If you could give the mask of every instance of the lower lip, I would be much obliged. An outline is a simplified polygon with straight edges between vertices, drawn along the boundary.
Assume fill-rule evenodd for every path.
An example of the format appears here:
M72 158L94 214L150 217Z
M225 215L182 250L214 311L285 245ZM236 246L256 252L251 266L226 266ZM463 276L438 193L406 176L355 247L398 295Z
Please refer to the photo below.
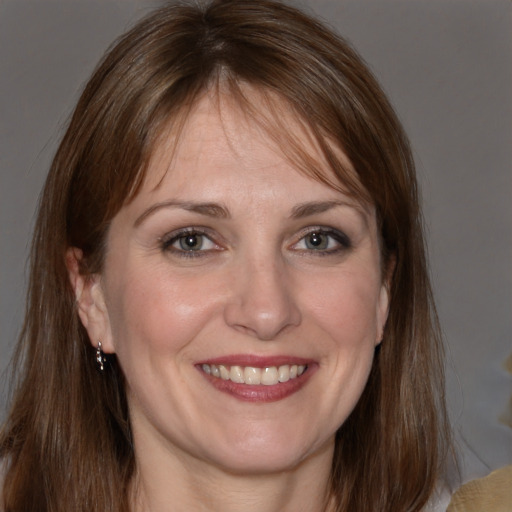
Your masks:
M306 371L298 377L291 379L286 382L273 385L250 385L237 383L208 375L199 366L198 369L207 380L218 390L245 402L260 402L264 403L282 400L298 392L307 382L316 370L318 365L308 365Z

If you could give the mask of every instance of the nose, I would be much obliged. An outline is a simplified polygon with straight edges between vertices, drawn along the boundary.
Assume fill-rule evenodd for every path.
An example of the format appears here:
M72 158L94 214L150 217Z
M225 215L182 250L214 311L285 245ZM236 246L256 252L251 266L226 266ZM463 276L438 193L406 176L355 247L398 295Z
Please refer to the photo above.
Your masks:
M257 262L245 261L231 276L232 290L224 311L225 322L236 330L243 332L263 341L275 340L282 333L301 323L301 314L297 301L298 297L294 294L291 279L283 265L275 261Z

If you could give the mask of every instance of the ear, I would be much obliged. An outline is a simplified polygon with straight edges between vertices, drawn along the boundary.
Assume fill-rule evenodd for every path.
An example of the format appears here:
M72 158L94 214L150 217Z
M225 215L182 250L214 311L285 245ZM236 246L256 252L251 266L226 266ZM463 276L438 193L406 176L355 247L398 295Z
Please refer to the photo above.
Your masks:
M83 255L80 249L72 247L66 251L66 264L71 285L74 292L77 305L77 309L79 317L89 336L91 344L96 347L100 341L102 345L102 350L106 353L111 353L115 352L112 336L110 322L102 285L100 274L94 274L86 275L80 272L80 265Z
M392 255L387 263L387 267L384 273L377 305L377 329L376 346L381 343L384 335L384 331L389 312L390 294L393 276L396 264L396 257Z

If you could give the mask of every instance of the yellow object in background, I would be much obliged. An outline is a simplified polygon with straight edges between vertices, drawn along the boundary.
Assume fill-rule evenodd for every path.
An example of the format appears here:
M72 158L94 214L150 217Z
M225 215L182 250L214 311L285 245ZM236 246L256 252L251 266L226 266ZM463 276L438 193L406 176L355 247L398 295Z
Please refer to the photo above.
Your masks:
M512 512L512 465L510 465L494 471L484 478L473 480L465 484L455 492L446 512Z

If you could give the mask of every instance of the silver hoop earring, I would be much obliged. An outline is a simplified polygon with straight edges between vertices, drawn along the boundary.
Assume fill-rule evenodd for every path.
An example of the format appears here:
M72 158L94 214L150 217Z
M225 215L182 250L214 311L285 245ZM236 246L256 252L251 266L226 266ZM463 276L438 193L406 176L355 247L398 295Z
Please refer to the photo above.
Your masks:
M101 341L98 341L98 345L96 351L96 359L99 369L99 370L103 372L105 368L104 364L108 361L107 360L104 353L101 348L102 346Z

